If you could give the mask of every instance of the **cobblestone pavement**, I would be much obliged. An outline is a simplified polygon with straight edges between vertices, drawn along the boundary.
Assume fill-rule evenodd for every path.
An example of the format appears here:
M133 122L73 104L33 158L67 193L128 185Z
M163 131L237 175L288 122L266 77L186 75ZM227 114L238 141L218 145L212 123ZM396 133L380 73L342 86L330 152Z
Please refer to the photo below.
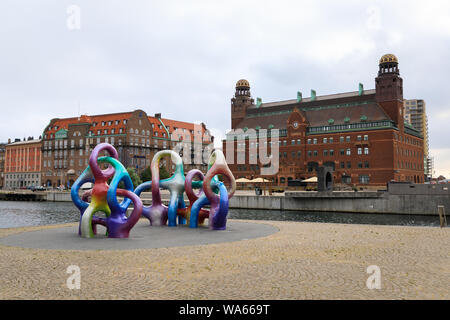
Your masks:
M116 251L69 251L29 249L0 246L0 299L450 299L450 259L449 254L450 228L353 225L293 222L255 221L276 226L280 231L267 237L226 243L185 247ZM68 265L78 265L81 270L81 290L69 290L65 283L69 276L66 272ZM378 265L381 270L381 289L368 290L366 283L369 274L365 271L369 265ZM20 232L58 227L54 226L8 229L0 229L0 237Z

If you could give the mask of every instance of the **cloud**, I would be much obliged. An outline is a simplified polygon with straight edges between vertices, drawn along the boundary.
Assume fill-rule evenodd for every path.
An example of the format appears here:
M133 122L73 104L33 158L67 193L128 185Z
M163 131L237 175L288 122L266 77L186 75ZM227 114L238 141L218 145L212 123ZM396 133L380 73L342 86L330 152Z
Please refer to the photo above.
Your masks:
M230 99L234 92L234 83L243 77L250 81L253 95L269 101L295 98L298 89L306 95L314 88L319 95L356 90L359 82L364 83L366 89L373 88L379 56L391 52L399 57L401 74L404 79L405 98L417 98L426 100L429 118L431 148L439 152L449 147L446 130L447 124L441 114L448 108L449 92L445 88L450 70L448 59L450 55L450 3L446 1L373 1L369 3L354 0L340 1L156 1L57 1L5 1L0 2L0 36L2 40L0 55L0 101L3 115L0 119L0 140L31 135L38 136L51 118L74 116L79 113L98 114L142 108L150 114L162 112L164 117L191 121L202 120L209 127L224 131L230 127ZM67 8L73 3L80 8L80 30L67 29Z
M450 178L450 148L441 148L439 149L433 148L429 150L433 156L434 160L434 168L433 177L437 177L441 175L445 176L446 178Z

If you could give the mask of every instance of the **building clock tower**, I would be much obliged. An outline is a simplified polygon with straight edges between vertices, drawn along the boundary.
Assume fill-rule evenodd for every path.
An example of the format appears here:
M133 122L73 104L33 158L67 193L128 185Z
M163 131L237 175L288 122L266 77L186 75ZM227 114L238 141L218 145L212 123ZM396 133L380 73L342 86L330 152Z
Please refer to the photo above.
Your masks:
M378 75L375 80L376 84L376 101L403 132L404 119L403 110L403 80L400 76L397 57L392 54L384 54L379 61L379 68Z
M247 108L254 104L254 99L251 98L250 90L250 86L248 81L244 79L240 79L236 84L236 89L234 97L231 100L231 128L234 129L246 116Z

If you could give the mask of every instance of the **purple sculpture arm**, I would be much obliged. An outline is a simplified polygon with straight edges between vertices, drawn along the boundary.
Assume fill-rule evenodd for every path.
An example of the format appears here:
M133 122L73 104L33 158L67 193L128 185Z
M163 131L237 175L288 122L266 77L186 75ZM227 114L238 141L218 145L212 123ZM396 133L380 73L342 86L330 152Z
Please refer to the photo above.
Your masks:
M101 143L96 146L92 152L89 161L89 165L94 176L97 179L101 178L106 180L114 174L114 169L112 166L108 166L108 168L104 170L101 170L98 165L97 160L99 156L99 153L106 150L112 158L118 159L118 154L116 149L111 145L107 143Z
M112 238L128 238L130 231L138 221L141 216L143 207L142 202L138 196L134 193L130 191L122 189L117 189L117 195L123 196L128 198L132 200L134 207L132 212L128 218L123 214L112 214L107 220L108 232L108 236Z
M224 230L226 227L226 218L228 211L229 199L233 196L236 189L236 183L234 177L225 160L223 153L219 150L215 150L212 154L209 162L210 168L207 173L204 180L203 187L204 192L209 201L211 206L209 220L209 225L211 229L218 230ZM230 189L226 190L225 186L220 181L219 183L215 182L214 185L218 187L220 192L220 197L214 193L211 186L213 178L220 173L225 179L227 179L230 185Z

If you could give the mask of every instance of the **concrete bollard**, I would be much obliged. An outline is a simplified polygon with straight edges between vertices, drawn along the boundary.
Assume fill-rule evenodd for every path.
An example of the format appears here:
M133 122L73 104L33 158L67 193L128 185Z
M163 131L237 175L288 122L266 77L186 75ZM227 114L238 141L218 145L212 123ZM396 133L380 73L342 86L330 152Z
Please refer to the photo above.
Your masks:
M445 207L442 205L438 205L438 212L440 220L440 227L442 228L447 226L447 223L445 213Z

